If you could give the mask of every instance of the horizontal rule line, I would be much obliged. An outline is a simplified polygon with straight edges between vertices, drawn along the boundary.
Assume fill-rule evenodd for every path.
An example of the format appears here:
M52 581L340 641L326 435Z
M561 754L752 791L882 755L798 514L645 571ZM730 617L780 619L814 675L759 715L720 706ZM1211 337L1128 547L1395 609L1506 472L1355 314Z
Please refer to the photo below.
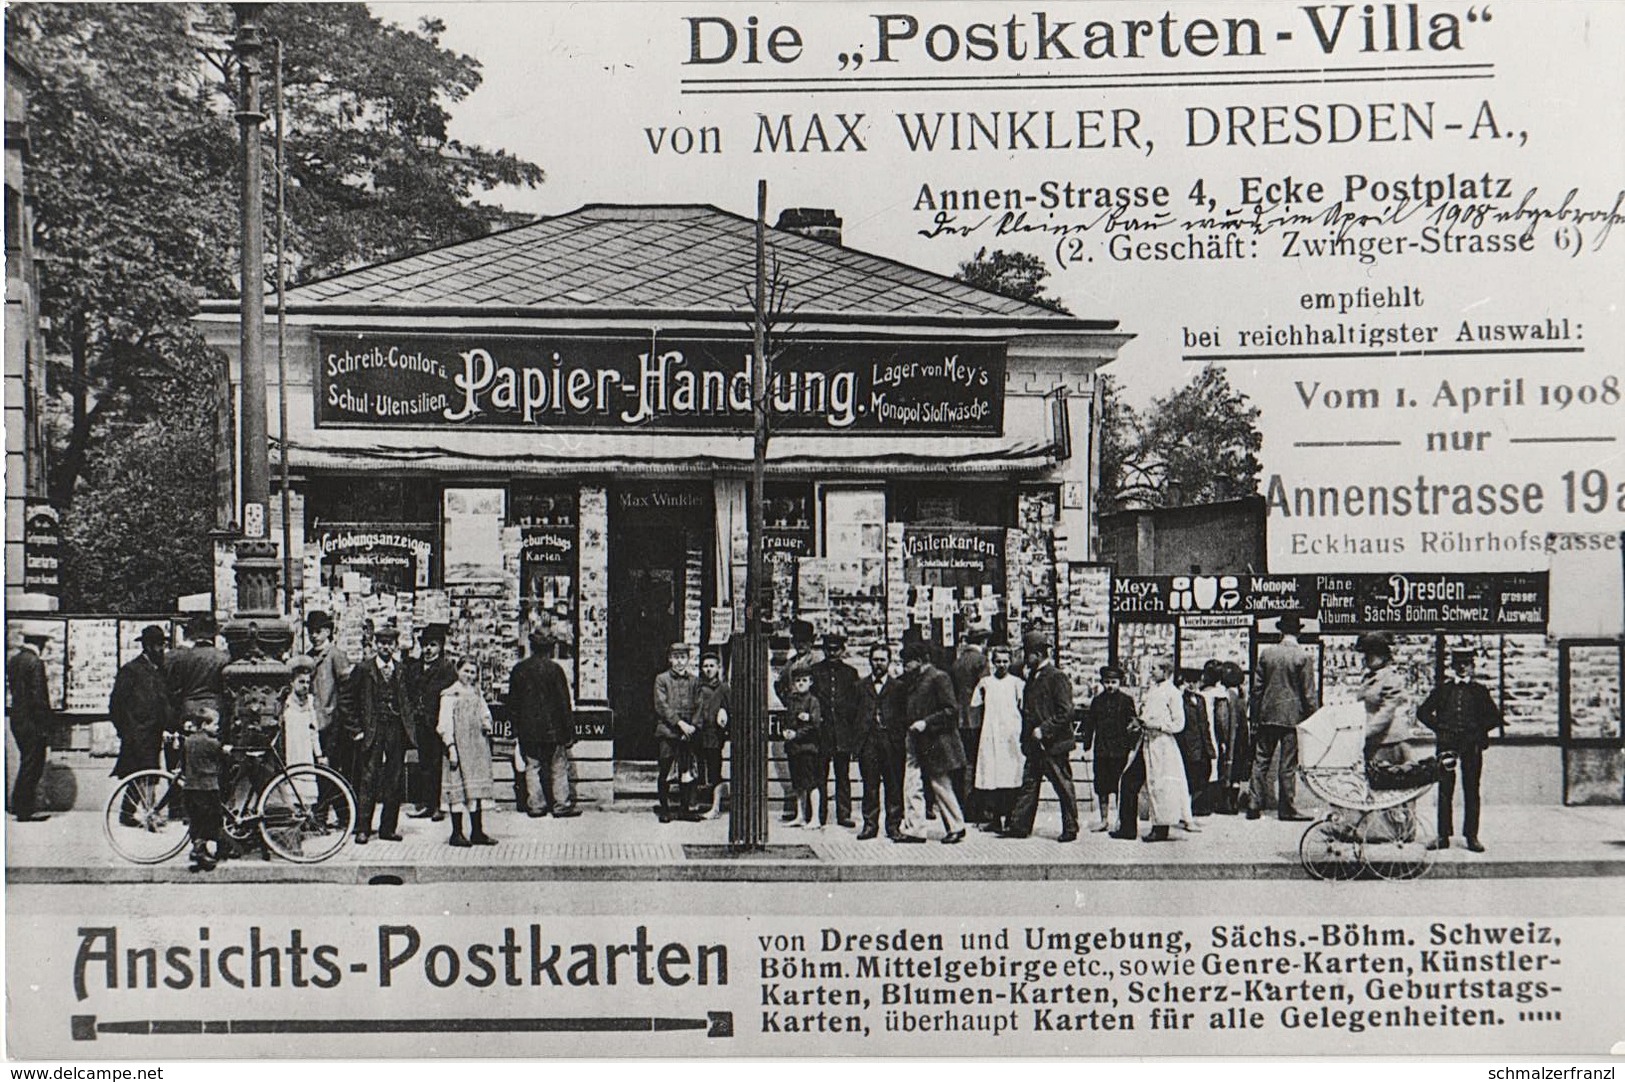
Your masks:
M1410 350L1333 351L1273 353L1185 354L1181 359L1188 362L1267 360L1364 359L1394 358L1412 356L1502 356L1532 354L1585 353L1585 347L1508 347L1485 349L1432 349Z
M1613 436L1557 436L1553 437L1515 437L1508 441L1513 444L1554 444L1577 443L1610 443L1617 442L1617 438Z
M789 84L823 83L831 85L851 85L859 83L1006 82L1030 83L1070 79L1098 80L1112 78L1137 78L1118 73L1008 73L981 75L897 75L717 77L691 77L680 80L682 85L722 85L763 86ZM1206 72L1166 72L1148 73L1138 78L1177 78L1181 79L1238 78L1267 75L1316 75L1321 76L1366 73L1409 73L1471 71L1493 71L1495 66L1492 62L1391 65L1355 65L1331 68L1275 68Z
M601 1033L707 1031L710 1036L731 1036L732 1024L731 1012L712 1012L709 1018L644 1017L462 1018L392 1019L151 1019L99 1021L93 1016L74 1016L71 1020L74 1040L95 1040L98 1034L135 1036L200 1034L205 1035L475 1033Z
M1295 441L1293 447L1304 448L1341 447L1377 447L1402 446L1401 440L1378 440L1366 441L1353 440L1349 441Z
M967 82L962 85L935 86L925 85L877 85L855 86L845 83L808 82L785 85L705 88L685 86L680 94L700 96L768 94L779 93L888 93L957 92L977 90L1076 90L1174 88L1220 88L1274 86L1316 86L1336 84L1463 81L1495 79L1492 73L1430 75L1375 75L1340 78L1327 77L1237 80L1201 82L1159 81L1132 78L1116 82L1084 83L1051 83L1040 86Z

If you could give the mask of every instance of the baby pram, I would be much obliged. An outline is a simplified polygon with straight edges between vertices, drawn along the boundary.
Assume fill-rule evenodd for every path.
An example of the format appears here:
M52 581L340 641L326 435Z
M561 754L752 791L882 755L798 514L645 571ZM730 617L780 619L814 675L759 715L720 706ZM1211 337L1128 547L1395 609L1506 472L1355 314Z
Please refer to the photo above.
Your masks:
M1329 805L1328 813L1307 828L1299 844L1300 860L1310 875L1318 879L1353 879L1366 872L1384 879L1414 879L1426 873L1433 856L1416 813L1416 802L1437 784L1437 771L1452 764L1412 764L1406 788L1373 788L1365 758L1365 708L1355 701L1324 707L1298 725L1299 777L1314 794Z

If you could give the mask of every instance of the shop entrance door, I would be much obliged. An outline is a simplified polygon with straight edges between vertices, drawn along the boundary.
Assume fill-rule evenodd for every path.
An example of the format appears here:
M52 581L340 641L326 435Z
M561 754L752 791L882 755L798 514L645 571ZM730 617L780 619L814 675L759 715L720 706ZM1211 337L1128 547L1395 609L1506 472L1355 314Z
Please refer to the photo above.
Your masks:
M666 666L670 644L684 640L685 619L693 618L691 593L702 585L692 552L711 507L709 491L675 487L654 489L628 488L611 492L609 530L608 696L614 719L614 757L619 761L654 761L658 755L653 707L653 680Z
M1625 735L1621 714L1621 686L1625 676L1625 650L1617 640L1562 641L1559 660L1560 736L1563 749L1564 804L1619 804L1625 801Z

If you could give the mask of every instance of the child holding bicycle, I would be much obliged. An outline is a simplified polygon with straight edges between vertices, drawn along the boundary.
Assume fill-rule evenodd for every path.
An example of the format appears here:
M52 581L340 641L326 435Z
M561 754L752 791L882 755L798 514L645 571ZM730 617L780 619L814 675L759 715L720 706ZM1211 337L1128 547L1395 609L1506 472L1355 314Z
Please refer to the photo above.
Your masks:
M192 871L211 871L216 865L222 829L221 779L227 761L226 750L219 740L220 715L212 706L200 705L190 709L185 721L189 731L184 740L184 761L181 780L191 842ZM211 842L216 852L209 852Z

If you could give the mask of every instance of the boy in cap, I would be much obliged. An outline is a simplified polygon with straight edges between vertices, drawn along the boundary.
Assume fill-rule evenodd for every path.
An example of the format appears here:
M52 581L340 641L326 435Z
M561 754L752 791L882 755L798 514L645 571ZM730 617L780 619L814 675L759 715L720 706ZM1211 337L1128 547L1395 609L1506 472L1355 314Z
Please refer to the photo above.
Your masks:
M790 631L792 654L774 681L774 689L781 703L786 702L792 692L795 674L800 671L809 671L821 659L816 647L816 637L814 625L805 619L792 620ZM788 789L781 821L788 823L798 815L798 807L792 789Z
M659 741L657 790L658 796L657 815L661 823L668 823L674 818L691 819L692 780L682 781L684 772L692 773L692 747L689 742L696 730L692 722L695 704L696 679L689 670L689 645L678 641L670 646L668 652L669 667L655 677L653 695L656 718L656 734ZM671 782L678 780L680 806L674 814L671 803Z
M1468 649L1451 650L1451 671L1418 708L1416 717L1435 734L1437 754L1455 753L1458 771L1443 770L1439 782L1437 836L1429 848L1448 849L1452 832L1456 771L1461 775L1464 809L1464 836L1467 849L1478 854L1485 850L1479 839L1480 787L1483 751L1487 746L1490 731L1504 726L1503 717L1488 689L1474 678L1475 651Z
M697 685L694 721L697 731L694 739L700 761L700 784L706 787L706 795L702 802L710 805L703 818L716 818L720 813L723 748L727 740L732 690L722 678L721 656L715 651L707 651L701 656L699 681Z
M226 765L226 751L220 741L220 716L212 707L206 705L193 708L184 718L188 732L184 742L184 764L181 778L191 846L192 871L212 871L218 861L223 818L221 781ZM212 845L216 853L209 852Z
M1123 671L1115 666L1105 666L1099 670L1103 689L1091 702L1088 709L1084 739L1086 751L1092 746L1094 757L1094 785L1099 813L1097 821L1091 824L1091 831L1099 832L1117 829L1113 804L1124 768L1137 743L1137 711L1133 698L1122 690Z

